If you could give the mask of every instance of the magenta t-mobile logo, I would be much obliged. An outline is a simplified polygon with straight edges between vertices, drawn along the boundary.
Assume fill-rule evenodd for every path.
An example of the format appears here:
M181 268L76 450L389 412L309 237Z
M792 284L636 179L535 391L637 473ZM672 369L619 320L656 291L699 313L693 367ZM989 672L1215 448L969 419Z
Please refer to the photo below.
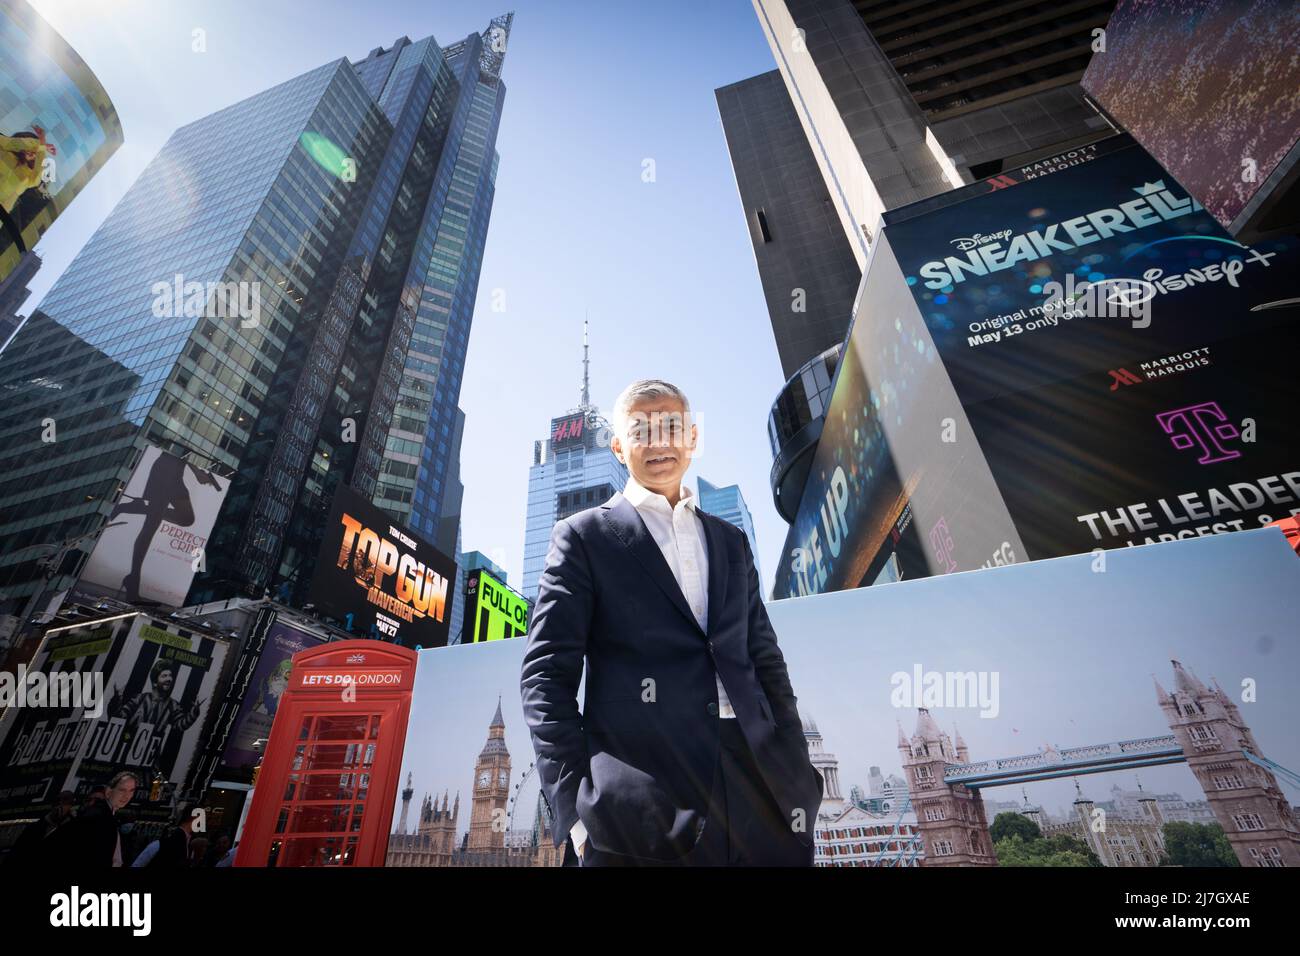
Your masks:
M1195 449L1199 455L1198 462L1202 465L1235 459L1241 456L1241 451L1225 448L1223 442L1239 438L1240 433L1236 425L1230 422L1217 402L1205 402L1156 414L1157 421L1175 448L1180 450Z
M954 543L944 517L940 517L929 533L928 537L939 565L943 568L939 573L947 574L957 569L957 565L953 557Z

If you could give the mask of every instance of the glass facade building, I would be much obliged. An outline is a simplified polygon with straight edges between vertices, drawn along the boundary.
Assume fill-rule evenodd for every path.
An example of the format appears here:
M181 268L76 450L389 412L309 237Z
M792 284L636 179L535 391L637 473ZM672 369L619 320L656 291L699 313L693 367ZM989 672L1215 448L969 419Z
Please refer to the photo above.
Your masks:
M754 524L749 510L738 485L716 486L701 477L697 479L699 507L706 512L724 520L741 530L747 537L751 553L761 581L762 574L758 554Z
M791 521L796 513L814 453L822 431L831 396L832 387L843 349L842 344L837 344L811 359L790 377L772 405L768 421L768 433L773 455L773 463L769 477L776 509L785 520Z
M120 119L104 88L83 60L25 0L0 0L0 281L10 274L35 246L48 227L124 142Z
M584 404L577 409L552 420L550 438L535 442L533 463L530 469L521 594L530 601L535 601L553 527L557 521L576 513L601 504L627 484L628 471L609 448L610 425L592 406Z
M499 74L509 20L504 17L480 37L476 35L443 50L443 60L455 76L457 92L443 148L443 158L430 195L428 216L416 244L421 273L410 278L418 283L414 309L414 326L401 370L395 411L385 439L382 466L375 495L375 503L433 539L441 515L470 326L494 191L498 159L495 144L504 93Z
M510 16L451 46L404 37L356 62L339 59L188 125L172 135L0 356L0 594L11 610L33 592L67 588L146 444L154 444L232 479L190 600L272 591L294 604L305 600L334 490L344 482L432 542L438 535L456 449L457 403L497 165L495 140L505 92L500 76ZM232 283L247 308L232 316L213 288ZM37 556L66 551L55 579L46 584ZM213 146L239 143L238 155Z
M17 313L30 295L29 285L33 280L41 265L41 258L34 252L28 252L23 254L15 268L4 278L0 280L0 351L22 323L22 317Z
M506 571L486 555L478 551L463 552L461 562L463 570L467 573L478 569L486 570L502 584L508 584L508 579Z

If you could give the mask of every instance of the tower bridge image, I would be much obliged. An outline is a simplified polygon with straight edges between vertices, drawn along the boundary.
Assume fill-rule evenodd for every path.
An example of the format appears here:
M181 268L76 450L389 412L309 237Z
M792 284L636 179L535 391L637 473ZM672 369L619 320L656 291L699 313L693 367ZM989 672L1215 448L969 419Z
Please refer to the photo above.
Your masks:
M1031 754L962 765L952 765L945 768L944 781L950 784L960 784L972 789L1030 782L1076 775L1184 762L1185 754L1175 735L1157 737L1061 749L1050 748Z
M954 740L941 730L927 708L919 708L916 729L909 739L899 727L899 748L924 849L924 866L996 866L981 794L985 788L1184 762L1198 781L1241 866L1300 866L1300 826L1277 781L1277 772L1293 784L1295 775L1267 759L1236 704L1216 682L1208 687L1178 661L1173 660L1173 690L1169 693L1155 680L1156 699L1172 731L1170 735L1109 742L1059 749L1049 747L1039 753L973 762L959 733ZM1083 825L1083 838L1105 863L1113 849L1089 826ZM1074 806L1086 824L1092 805L1080 795ZM1154 800L1142 802L1157 827L1162 822Z

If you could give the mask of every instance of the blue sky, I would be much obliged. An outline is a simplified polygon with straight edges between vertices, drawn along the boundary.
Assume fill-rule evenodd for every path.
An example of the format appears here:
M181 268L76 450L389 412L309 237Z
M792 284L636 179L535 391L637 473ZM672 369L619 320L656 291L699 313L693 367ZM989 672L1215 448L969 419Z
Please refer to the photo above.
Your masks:
M126 143L52 227L37 248L46 261L24 311L30 311L176 127L344 55L354 60L402 35L453 43L513 6L516 16L503 76L508 90L498 145L501 162L461 400L468 417L462 455L464 547L492 554L517 583L521 570L527 483L533 441L546 436L550 419L577 403L581 378L581 333L584 314L591 322L592 398L607 411L624 384L637 377L664 377L684 387L699 415L702 449L691 475L740 486L755 519L760 559L769 585L787 530L771 504L766 414L783 380L714 99L714 89L776 67L748 0L640 4L531 0L499 4L463 0L388 0L382 3L225 0L33 0L33 5L83 57L105 86L123 121ZM206 53L192 52L192 30L206 31ZM642 182L643 159L654 159L656 182ZM490 309L496 289L504 291L505 312Z

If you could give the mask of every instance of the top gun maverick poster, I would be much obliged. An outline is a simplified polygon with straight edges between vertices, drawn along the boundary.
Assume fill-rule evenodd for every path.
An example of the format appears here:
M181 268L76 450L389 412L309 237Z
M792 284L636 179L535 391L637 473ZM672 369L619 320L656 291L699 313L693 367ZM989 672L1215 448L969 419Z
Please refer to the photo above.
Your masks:
M371 632L374 637L411 647L445 646L449 638L451 603L454 597L449 586L456 573L454 562L409 530L395 525L383 512L349 488L340 485L323 541L311 590L311 600L328 613L342 618L350 630Z
M1233 239L1130 137L1118 136L889 213L869 260L823 433L773 590L778 598L1069 554L1243 530L1300 513L1300 456L1290 400L1300 315L1297 242L1291 237L1246 246Z

